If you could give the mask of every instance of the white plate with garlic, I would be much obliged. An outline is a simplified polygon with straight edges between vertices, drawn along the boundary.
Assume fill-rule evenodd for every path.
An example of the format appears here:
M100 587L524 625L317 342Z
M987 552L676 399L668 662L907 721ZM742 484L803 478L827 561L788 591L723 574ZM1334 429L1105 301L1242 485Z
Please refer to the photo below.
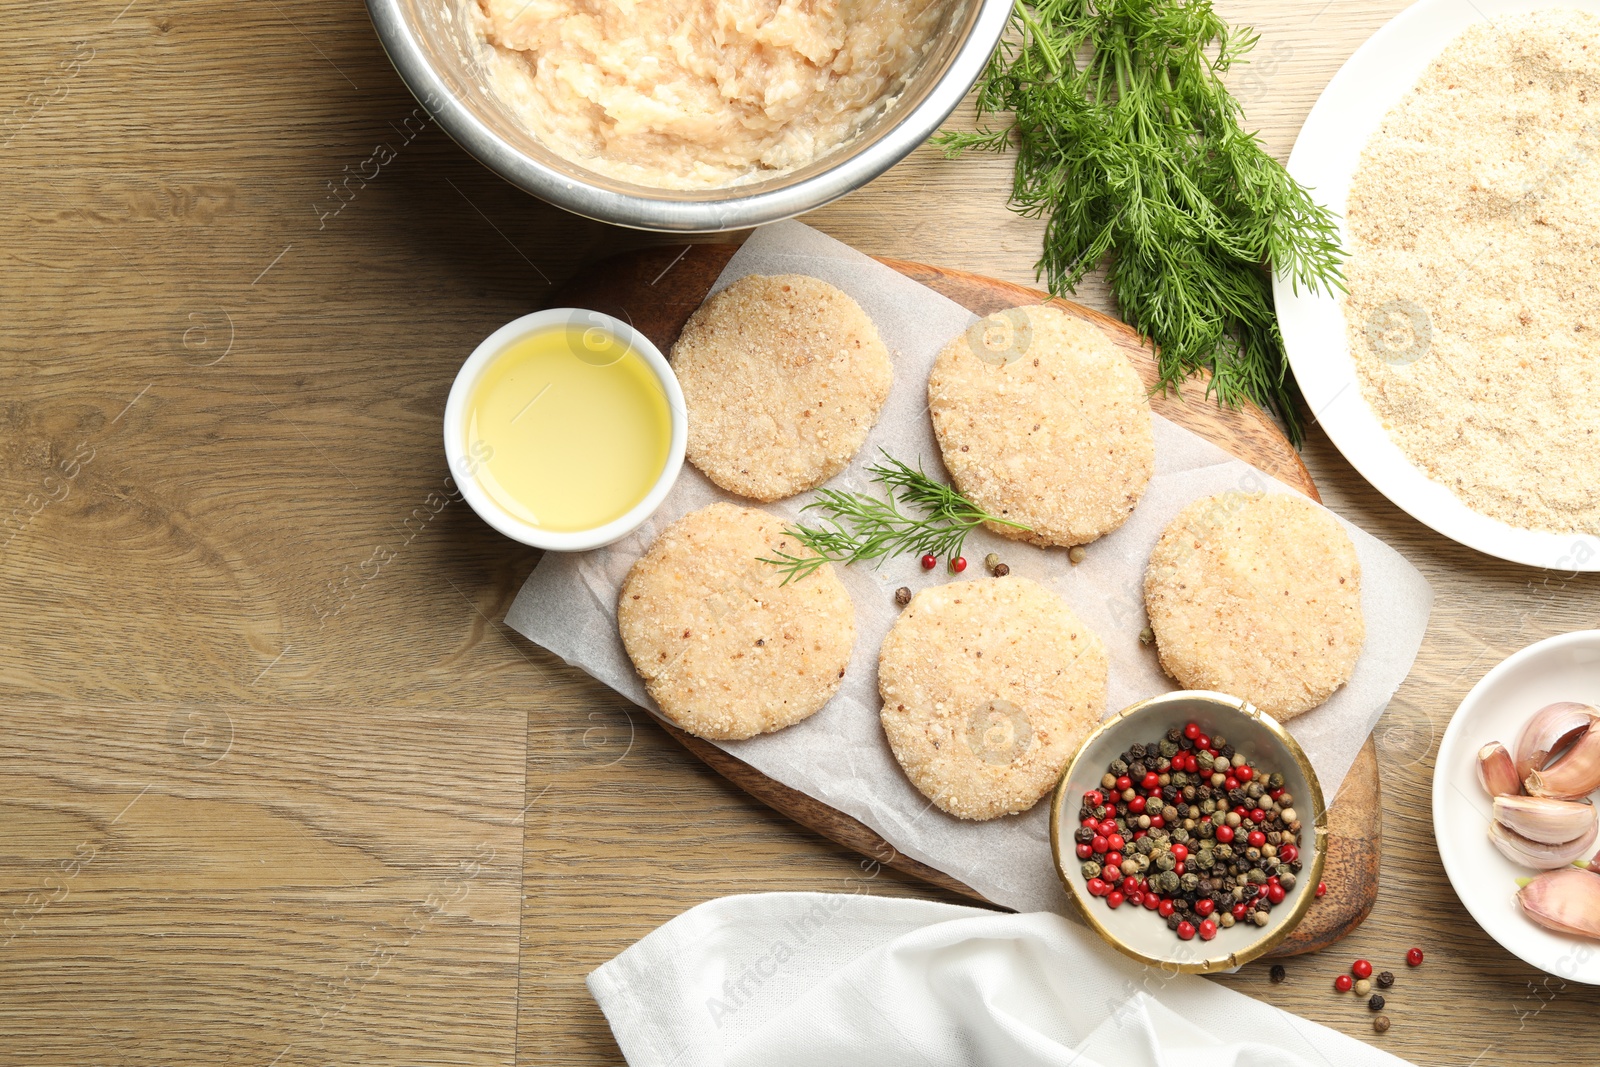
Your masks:
M1504 948L1528 963L1565 980L1600 985L1600 874L1582 868L1600 854L1600 827L1593 804L1600 782L1600 629L1569 633L1533 644L1503 661L1475 685L1456 711L1441 742L1434 773L1432 807L1436 837L1443 865L1456 893L1476 922Z

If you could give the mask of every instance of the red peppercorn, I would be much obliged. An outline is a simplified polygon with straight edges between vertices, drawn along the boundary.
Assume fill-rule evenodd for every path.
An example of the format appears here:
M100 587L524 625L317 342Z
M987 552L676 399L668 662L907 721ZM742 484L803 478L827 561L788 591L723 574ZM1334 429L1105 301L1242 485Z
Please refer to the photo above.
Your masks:
M1148 910L1158 910L1159 906L1162 902L1159 896L1154 892L1146 892L1144 898L1144 907Z
M1154 772L1147 772L1143 777L1141 781L1141 786L1147 793L1159 789L1159 776Z
M1097 829L1099 825L1099 820L1091 816L1081 820L1081 825L1086 828Z
M1186 873L1186 863L1182 861L1175 864L1174 872L1181 877L1182 875Z
M1136 815L1145 813L1147 803L1146 798L1140 796L1136 796L1126 804L1129 812Z
M1418 966L1424 961L1424 954L1420 947L1413 947L1407 952L1406 961L1409 966L1414 967Z
M1114 890L1106 895L1106 901L1109 907L1113 909L1120 907L1125 900L1125 895L1119 890Z
M1284 788L1276 788L1269 791L1268 796L1274 800L1278 800L1284 791Z
M1225 777L1224 788L1230 792L1239 788L1239 782L1237 778L1230 774Z
M932 570L937 564L938 560L933 554L929 553L923 555L920 562L924 570Z
M1192 740L1196 738L1200 735L1200 728L1196 722L1190 722L1185 725L1183 732L1184 736Z
M1237 920L1243 920L1249 912L1249 907L1246 903L1241 902L1235 904L1230 911Z
M1098 827L1100 835L1108 838L1117 831L1116 823L1113 820L1109 819L1102 820Z
M1266 837L1265 833L1259 830L1254 830L1249 833L1246 838L1248 846L1258 848L1262 847L1266 842Z
M1215 902L1210 898L1201 898L1195 902L1194 908L1195 912L1203 918L1212 915L1215 908Z
M1106 838L1102 835L1098 834L1091 839L1092 850L1097 853L1103 853L1107 851L1108 845Z
M1254 771L1249 765L1242 765L1234 770L1234 776L1242 783L1247 783L1253 779Z
M1215 937L1218 927L1215 920L1207 918L1199 924L1198 931L1200 938L1205 941L1209 941Z
M1292 845L1284 845L1279 847L1278 854L1280 861L1287 864L1295 862L1298 857L1298 850L1296 846ZM1320 891L1317 895L1321 895Z
M1355 960L1350 969L1352 974L1359 979L1365 979L1370 977L1372 973L1372 966L1369 961L1362 959Z
M1160 815L1151 816L1151 826L1158 829L1164 828L1165 824L1164 816Z
M1076 855L1081 860L1088 860L1093 853L1092 846L1088 843L1081 843L1076 846Z
M1106 822L1110 825L1114 827L1115 823L1114 818L1118 811L1118 806L1112 802L1105 805L1106 813Z
M951 568L954 572L959 573L963 572L967 566L967 562L964 557L957 556L951 563Z
M1171 847L1171 853L1174 859L1179 862L1183 862L1187 857L1189 853L1186 845L1181 843L1174 843Z
M1124 858L1120 852L1111 851L1106 853L1103 863L1106 867L1113 868L1120 868Z
M1126 842L1122 835L1114 833L1107 838L1108 849L1113 852L1122 852L1126 845Z
M1215 832L1215 837L1218 842L1223 843L1229 843L1233 841L1235 834L1234 828L1224 823L1216 827Z
M1179 923L1176 930L1177 935L1180 939L1185 941L1192 940L1196 932L1195 926L1190 922L1186 920Z
M1084 804L1092 808L1098 806L1104 802L1104 796L1100 790L1092 790L1084 793Z
M1146 836L1146 831L1142 829L1134 832L1133 836L1133 840L1137 841Z
M1264 810L1258 808L1250 811L1249 816L1255 823L1263 823L1266 819L1266 814Z
M1120 793L1129 789L1133 786L1130 776L1124 775L1117 778L1115 784L1116 790Z
M1211 750L1211 739L1206 735L1202 733L1193 738L1197 749Z
M1175 910L1175 904L1170 899L1161 899L1157 909L1160 916L1164 918L1171 915Z
M1282 903L1286 896L1286 892L1281 885L1269 885L1267 888L1267 896L1269 901L1274 905Z
M1097 877L1088 879L1086 887L1091 896L1100 897L1107 891L1107 886L1103 879Z
M1334 987L1337 992L1348 992L1352 989L1353 983L1351 976L1346 974L1340 974L1334 981Z

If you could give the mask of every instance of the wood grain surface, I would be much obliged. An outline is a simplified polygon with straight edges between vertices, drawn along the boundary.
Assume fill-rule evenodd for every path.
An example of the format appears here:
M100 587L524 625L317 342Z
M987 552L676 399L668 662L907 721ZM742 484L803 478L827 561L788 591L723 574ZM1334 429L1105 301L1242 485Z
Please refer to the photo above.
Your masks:
M600 309L633 325L664 352L670 352L684 326L734 254L736 244L638 250L609 258L581 271L550 298L551 306ZM1381 796L1377 764L1369 741L1338 793L1326 836L1325 878L1340 890L1322 900L1272 954L1287 956L1323 948L1345 936L1367 916L1376 899L1380 859ZM694 754L745 791L825 837L895 869L952 892L989 904L979 893L941 871L905 855L859 821L767 777L725 751L664 722L659 725ZM1153 408L1165 417L1214 442L1315 499L1320 499L1305 467L1277 424L1253 405L1227 409L1205 401L1191 402L1171 392L1153 396ZM1132 329L1111 316L1031 288L926 264L885 259L886 265L981 315L1045 300L1100 329L1133 365L1149 389L1158 385L1159 373L1152 349Z
M582 977L663 921L723 893L800 889L959 899L862 858L745 796L603 687L508 633L497 621L537 556L492 534L449 493L438 428L451 377L472 346L590 262L661 240L576 219L527 197L484 170L428 121L387 63L360 4L87 1L74 5L12 4L0 60L0 767L0 1065L617 1065L620 1055ZM1535 973L1486 938L1464 912L1439 868L1427 810L1436 742L1466 689L1500 658L1542 636L1600 624L1600 575L1572 577L1503 564L1436 537L1369 489L1314 428L1303 458L1327 505L1408 555L1438 593L1427 643L1374 735L1385 801L1380 895L1368 921L1331 951L1287 961L1288 981L1274 986L1259 963L1219 982L1362 1037L1426 1067L1570 1064L1591 1046L1600 992ZM867 252L1031 284L1043 224L1006 209L1011 160L987 155L948 163L924 147L881 179L805 220ZM1222 15L1262 32L1254 60L1228 75L1251 123L1281 159L1323 84L1402 0L1220 1ZM1399 972L1386 1036L1374 1038L1366 1010L1328 985L1356 954ZM1417 972L1398 964L1412 943L1430 954ZM1112 312L1095 280L1076 299Z

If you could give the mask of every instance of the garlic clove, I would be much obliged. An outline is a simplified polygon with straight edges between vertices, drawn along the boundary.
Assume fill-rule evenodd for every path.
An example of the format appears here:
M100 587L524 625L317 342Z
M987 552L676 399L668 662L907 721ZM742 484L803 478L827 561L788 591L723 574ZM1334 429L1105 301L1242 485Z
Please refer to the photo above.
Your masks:
M1600 822L1593 823L1586 833L1576 840L1553 845L1531 840L1498 822L1492 822L1489 829L1490 839L1508 859L1517 864L1540 870L1550 870L1568 866L1594 853L1596 840L1600 835Z
M1596 719L1600 719L1600 709L1588 704L1566 701L1548 705L1535 714L1524 727L1517 742L1515 760L1518 779L1526 779L1531 772L1544 768L1551 755L1577 739Z
M1528 882L1517 894L1517 901L1529 918L1539 924L1555 931L1600 940L1600 875L1576 868L1569 867L1546 872Z
M1478 777L1481 785L1491 797L1520 794L1522 776L1518 775L1510 753L1501 742L1490 742L1478 751Z
M1581 799L1600 788L1600 728L1584 731L1565 753L1559 756L1553 764L1543 770L1535 769L1528 774L1524 785L1529 795L1569 800Z
M1509 829L1532 841L1554 845L1577 840L1592 829L1600 819L1600 815L1592 804L1538 797L1497 796L1493 803L1494 819Z

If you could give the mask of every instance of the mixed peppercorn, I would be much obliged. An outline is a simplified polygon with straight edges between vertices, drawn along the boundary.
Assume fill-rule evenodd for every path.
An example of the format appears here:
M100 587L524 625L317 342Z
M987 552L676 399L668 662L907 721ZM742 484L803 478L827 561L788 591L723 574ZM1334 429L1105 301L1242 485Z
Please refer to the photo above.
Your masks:
M1373 1013L1372 1026L1377 1033L1387 1032L1391 1026L1391 1019L1381 1013L1387 1005L1387 997L1372 991L1374 983L1378 989L1391 990L1395 983L1395 974L1386 970L1374 976L1371 963L1364 959L1357 959L1352 964L1348 973L1337 975L1332 983L1335 991L1341 993L1353 992L1357 997L1365 997L1368 1010ZM1424 954L1421 948L1414 947L1405 954L1408 966L1415 968L1423 962ZM1280 984L1288 978L1286 968L1276 963L1270 970L1270 982Z
M1180 940L1211 940L1219 930L1244 922L1265 926L1272 907L1283 902L1300 874L1299 843L1302 827L1281 774L1263 774L1221 736L1209 737L1193 721L1151 744L1136 744L1111 763L1098 788L1084 793L1074 840L1088 891L1115 910L1125 903L1157 912Z

